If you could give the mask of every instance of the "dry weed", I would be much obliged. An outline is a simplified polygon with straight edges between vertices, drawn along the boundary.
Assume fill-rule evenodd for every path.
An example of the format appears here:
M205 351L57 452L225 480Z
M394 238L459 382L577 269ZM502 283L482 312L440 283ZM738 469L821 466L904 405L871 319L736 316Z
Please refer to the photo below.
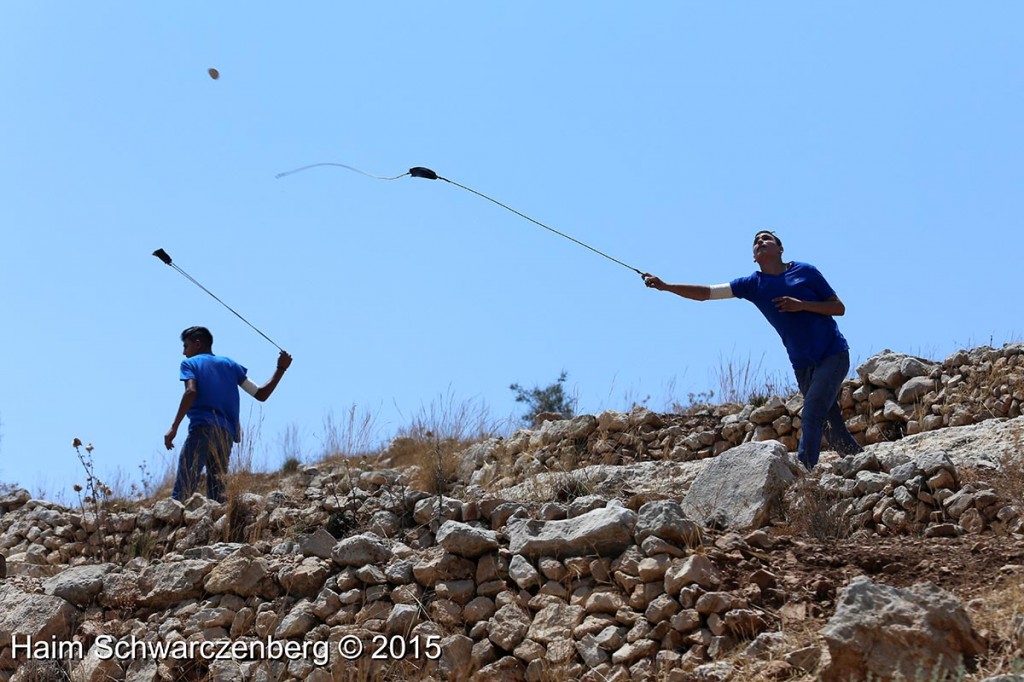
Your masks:
M979 662L979 671L984 671L986 677L1003 674L1024 674L1024 576L1018 573L1002 578L993 589L971 603L977 606L971 613L972 622L977 630L985 634L988 641L988 649Z
M569 503L579 498L594 494L597 487L590 474L584 471L576 470L577 471L558 472L549 477L550 493L546 499L562 503Z
M380 454L378 465L407 469L413 473L411 484L418 488L434 494L445 494L455 480L460 453L471 445L502 433L507 424L493 418L485 404L475 400L457 402L450 391L427 406L423 406L406 427L401 428L386 450Z
M320 437L322 449L320 461L330 461L348 457L369 455L379 451L380 429L378 422L378 413L366 410L360 411L354 403L348 409L341 421L337 420L332 413L328 413L323 419L323 433Z
M718 366L715 371L715 376L718 387L717 395L720 401L728 403L751 404L762 403L775 394L784 397L793 395L797 390L792 376L781 372L770 373L763 370L763 356L755 362L748 356L744 361L731 356L727 359L720 355ZM708 396L716 394L712 392Z
M814 478L805 476L793 485L783 497L783 517L788 523L790 530L796 535L813 538L822 542L828 542L849 537L851 530L846 514L850 502L836 492L823 489Z

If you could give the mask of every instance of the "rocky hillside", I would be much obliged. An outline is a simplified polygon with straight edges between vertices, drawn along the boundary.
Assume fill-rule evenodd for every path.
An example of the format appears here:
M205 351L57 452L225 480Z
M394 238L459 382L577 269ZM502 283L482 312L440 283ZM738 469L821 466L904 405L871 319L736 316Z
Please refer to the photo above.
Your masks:
M756 405L716 405L681 415L636 410L545 421L537 427L454 450L447 443L397 440L381 455L321 462L279 479L235 481L225 506L196 495L184 505L166 498L131 506L64 508L17 490L0 496L0 548L7 559L0 585L0 680L263 681L290 680L786 680L1024 680L1024 416L1024 345L958 352L940 364L887 351L863 364L840 396L847 422L867 450L844 460L826 452L814 473L806 474L792 457L800 432L800 397L775 397Z

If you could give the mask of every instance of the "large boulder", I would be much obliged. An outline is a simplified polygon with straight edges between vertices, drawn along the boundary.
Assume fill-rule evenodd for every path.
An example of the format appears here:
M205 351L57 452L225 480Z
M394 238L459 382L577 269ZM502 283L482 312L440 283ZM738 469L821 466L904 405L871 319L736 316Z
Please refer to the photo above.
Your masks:
M877 584L863 576L855 579L839 593L835 613L822 632L831 654L831 663L822 673L822 682L845 682L868 679L884 682L895 679L945 679L963 665L964 659L982 654L986 648L975 632L963 606L955 597L929 582L903 589Z
M333 561L341 567L357 567L386 564L393 557L393 552L382 538L372 533L365 533L345 538L337 543L332 552Z
M83 607L89 604L102 591L105 575L115 569L115 564L100 564L96 565L86 565L69 568L43 582L43 589L46 594L60 597L77 606Z
M221 561L211 570L204 583L205 591L214 594L233 594L243 597L250 597L257 594L267 594L267 589L274 583L267 563L256 549L250 546L243 546Z
M34 646L33 642L48 645L58 642L70 642L77 623L78 611L61 597L26 593L11 585L0 585L0 603L3 607L0 611L0 670L7 671L16 669L19 665L18 661L26 660L25 645ZM14 654L12 644L18 644L17 658Z
M549 521L526 519L513 519L508 524L509 548L512 553L534 557L547 556L561 558L596 554L607 555L619 554L633 543L633 530L637 520L637 513L622 507L609 507L590 511L572 519Z
M145 569L139 579L139 590L141 594L139 602L142 606L153 608L165 608L185 600L199 597L203 591L203 580L213 568L216 562L198 559L186 560L151 565Z
M712 459L696 478L680 505L686 516L710 527L749 530L759 528L768 522L773 511L779 507L783 493L800 475L799 464L789 456L785 447L776 441L746 443L733 448Z
M1024 416L1006 420L990 420L972 425L938 429L905 437L899 440L874 444L870 447L880 461L903 456L907 461L920 459L922 453L943 452L955 468L978 468L990 470L999 469L1005 456L1014 456L1017 451L1014 446L1024 425Z
M483 555L497 550L499 546L498 537L495 531L477 527L456 521L446 521L439 529L436 535L437 543L453 554L469 558L478 558Z

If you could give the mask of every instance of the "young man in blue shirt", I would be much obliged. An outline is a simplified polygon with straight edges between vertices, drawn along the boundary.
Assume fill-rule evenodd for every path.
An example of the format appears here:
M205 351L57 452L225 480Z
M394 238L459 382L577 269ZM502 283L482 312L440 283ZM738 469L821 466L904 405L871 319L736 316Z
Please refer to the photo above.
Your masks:
M780 336L785 346L804 399L801 423L802 434L798 449L799 459L809 471L818 463L823 432L830 446L843 456L863 450L846 428L837 399L843 381L849 369L849 347L833 318L845 314L845 306L819 271L812 264L782 261L783 246L780 239L771 231L760 231L754 237L753 256L760 269L749 276L735 279L729 283L710 286L666 283L654 275L644 274L645 286L699 301L737 297L753 302Z
M207 496L219 502L224 502L224 477L233 443L240 442L241 432L239 417L239 386L260 402L267 400L292 362L292 357L282 349L274 373L270 380L260 387L247 378L247 369L225 356L215 356L212 351L213 336L207 328L195 326L181 332L184 359L180 366L180 378L186 386L171 428L163 437L167 450L172 449L179 425L187 414L189 421L188 434L180 455L172 497L180 501L187 499L196 490L200 474L205 467L207 478Z

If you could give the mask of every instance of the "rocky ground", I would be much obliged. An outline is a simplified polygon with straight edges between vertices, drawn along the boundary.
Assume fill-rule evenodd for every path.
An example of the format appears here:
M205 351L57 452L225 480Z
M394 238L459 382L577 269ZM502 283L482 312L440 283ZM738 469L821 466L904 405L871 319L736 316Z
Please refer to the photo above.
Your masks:
M788 451L799 435L799 400L783 398L745 406L710 406L686 415L661 415L642 410L550 420L506 438L462 444L431 436L398 440L378 456L322 461L288 475L237 475L225 506L196 495L183 505L167 498L127 504L99 496L76 510L36 499L20 489L0 495L0 574L0 680L230 681L403 679L462 680L826 680L1024 680L1024 469L1021 367L1024 348L966 350L939 364L886 352L868 361L844 391L844 405L867 451L842 460L828 452L813 475L806 475ZM150 657L145 646L181 647Z

